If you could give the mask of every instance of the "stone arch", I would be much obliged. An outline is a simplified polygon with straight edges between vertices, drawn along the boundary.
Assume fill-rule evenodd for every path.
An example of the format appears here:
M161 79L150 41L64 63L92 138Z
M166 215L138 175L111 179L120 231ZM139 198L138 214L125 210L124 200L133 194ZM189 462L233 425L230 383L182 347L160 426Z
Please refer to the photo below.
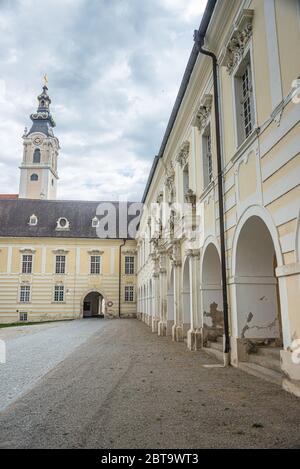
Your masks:
M205 339L215 340L219 337L223 335L224 327L223 307L222 284L221 263L219 246L215 237L211 236L207 240L203 248L200 269L200 276L201 280L200 284L201 296L201 308L203 316L203 327L205 331Z
M83 294L81 298L81 317L98 317L105 316L106 310L106 298L104 294L100 290L96 289L90 289ZM88 307L87 303L90 303L90 306Z
M268 216L265 216L265 209L251 207L241 218L234 237L232 259L232 269L234 277L235 295L234 302L236 310L235 319L238 337L244 339L275 341L278 345L282 339L280 292L275 272L277 266L282 263L282 256L276 228Z
M283 257L280 244L276 226L268 210L263 207L257 205L253 205L248 208L241 216L238 222L234 233L232 247L232 258L231 267L232 275L235 276L236 256L236 252L238 239L241 231L244 225L249 218L253 216L256 216L262 219L269 231L273 241L274 247L276 254L277 262L278 266L283 266Z

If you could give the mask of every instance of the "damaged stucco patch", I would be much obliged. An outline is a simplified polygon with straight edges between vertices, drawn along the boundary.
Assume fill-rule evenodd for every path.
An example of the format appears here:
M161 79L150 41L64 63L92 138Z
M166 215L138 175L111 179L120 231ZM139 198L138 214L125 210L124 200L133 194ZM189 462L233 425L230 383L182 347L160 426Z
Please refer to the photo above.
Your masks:
M241 338L246 338L246 332L254 329L259 330L270 330L278 325L278 319L276 318L271 322L263 326L259 326L254 324L252 325L250 325L250 324L254 317L254 314L251 312L249 312L246 321L246 323L241 332Z
M212 319L211 320L211 325L207 324L204 320L204 326L207 327L211 327L217 329L223 329L223 311L219 310L218 309L218 303L214 302L210 304L210 311L208 312L204 311L204 317Z

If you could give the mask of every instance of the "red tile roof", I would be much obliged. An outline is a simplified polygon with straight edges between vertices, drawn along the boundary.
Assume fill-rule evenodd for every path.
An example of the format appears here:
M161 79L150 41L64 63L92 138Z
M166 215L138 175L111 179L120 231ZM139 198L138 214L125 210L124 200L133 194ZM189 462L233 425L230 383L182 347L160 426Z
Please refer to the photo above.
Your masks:
M18 198L18 194L0 194L0 199L16 199Z

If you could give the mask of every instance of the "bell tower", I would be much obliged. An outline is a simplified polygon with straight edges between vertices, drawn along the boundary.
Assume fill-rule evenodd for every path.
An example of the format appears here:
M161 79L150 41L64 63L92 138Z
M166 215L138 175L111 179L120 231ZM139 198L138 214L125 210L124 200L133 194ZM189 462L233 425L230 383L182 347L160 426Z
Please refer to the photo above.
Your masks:
M50 111L51 100L48 94L47 80L45 76L45 80L42 92L38 97L38 108L36 113L31 114L32 125L29 133L25 127L23 138L23 159L20 168L21 173L20 177L19 198L42 199L56 199L58 175L57 172L57 161L58 153L60 148L58 139L54 136L53 131L55 123Z

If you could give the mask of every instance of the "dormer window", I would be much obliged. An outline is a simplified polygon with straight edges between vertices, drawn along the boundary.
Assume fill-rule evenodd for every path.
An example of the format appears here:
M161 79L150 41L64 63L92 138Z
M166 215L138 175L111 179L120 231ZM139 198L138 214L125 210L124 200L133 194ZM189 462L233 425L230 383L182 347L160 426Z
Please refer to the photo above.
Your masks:
M92 220L92 227L96 227L95 228L99 226L99 222L100 223L98 218L96 217L95 216Z
M70 225L68 219L64 217L60 217L57 221L56 231L57 230L68 230L70 229Z
M40 163L41 159L41 153L39 148L37 148L34 150L33 159L33 163Z
M32 214L29 219L29 225L32 226L36 226L38 222L38 218L33 214Z
M31 175L30 178L31 181L38 181L38 175L34 173L34 174Z

